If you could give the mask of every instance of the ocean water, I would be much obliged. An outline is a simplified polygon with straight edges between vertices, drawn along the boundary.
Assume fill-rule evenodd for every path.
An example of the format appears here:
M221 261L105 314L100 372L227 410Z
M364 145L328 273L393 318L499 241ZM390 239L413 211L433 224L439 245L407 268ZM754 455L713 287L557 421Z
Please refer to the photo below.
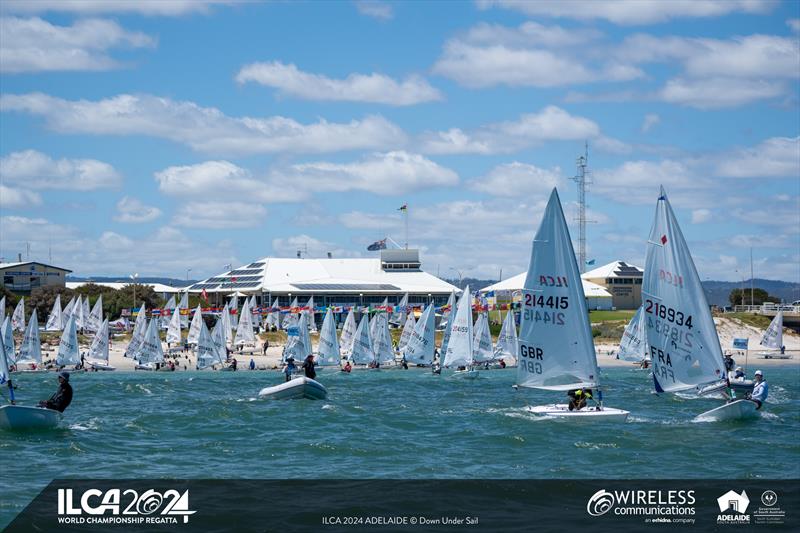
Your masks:
M728 423L692 423L693 416L719 405L720 401L654 394L647 372L627 367L603 370L606 405L632 411L627 423L602 423L583 426L537 418L525 410L526 406L563 401L564 393L513 389L516 369L486 371L474 382L443 379L421 369L341 372L325 370L317 377L330 389L327 401L267 401L256 398L260 388L282 382L278 372L119 372L75 374L71 381L76 393L60 430L29 433L0 432L0 468L4 482L0 492L0 528L7 524L53 478L518 478L800 478L800 402L796 394L800 379L800 367L766 368L771 397L759 419ZM17 399L27 406L49 396L57 386L54 373L17 375Z

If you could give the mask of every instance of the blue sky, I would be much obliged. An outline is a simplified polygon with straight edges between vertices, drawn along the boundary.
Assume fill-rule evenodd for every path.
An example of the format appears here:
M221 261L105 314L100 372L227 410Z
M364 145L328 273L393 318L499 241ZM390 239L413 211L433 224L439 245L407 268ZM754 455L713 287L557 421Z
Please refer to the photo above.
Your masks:
M800 3L751 0L649 2L568 1L203 3L184 1L134 2L56 1L18 2L0 3L0 257L12 261L30 245L30 258L65 266L84 276L140 274L200 278L267 255L292 256L302 247L312 256L362 257L368 244L387 235L402 243L405 231L398 206L409 204L410 245L421 247L424 269L454 278L456 268L466 276L505 278L526 270L531 241L551 188L557 185L568 217L576 213L575 161L588 141L593 184L589 188L588 256L600 264L619 258L641 266L660 183L667 189L703 279L739 280L748 276L752 246L756 277L800 281Z

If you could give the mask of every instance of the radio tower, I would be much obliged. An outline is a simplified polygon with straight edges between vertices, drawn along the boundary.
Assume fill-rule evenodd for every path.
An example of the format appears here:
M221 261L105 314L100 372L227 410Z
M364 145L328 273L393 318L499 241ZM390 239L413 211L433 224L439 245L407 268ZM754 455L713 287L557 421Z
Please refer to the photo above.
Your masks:
M588 140L585 144L585 154L577 158L577 175L570 179L577 183L578 189L578 201L579 207L578 214L575 219L579 224L578 257L580 272L584 273L586 269L586 226L587 222L586 215L586 186L592 183L588 166Z

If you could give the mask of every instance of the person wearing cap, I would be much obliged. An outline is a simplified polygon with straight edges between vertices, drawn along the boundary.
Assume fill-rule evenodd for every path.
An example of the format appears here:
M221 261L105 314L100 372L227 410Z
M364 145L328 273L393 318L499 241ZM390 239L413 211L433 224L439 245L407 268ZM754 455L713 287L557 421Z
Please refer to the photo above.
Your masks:
M62 412L70 405L73 397L73 389L69 383L70 373L63 371L58 373L59 388L48 400L39 402L39 407L44 407Z
M741 366L737 366L735 370L734 379L737 380L745 380L746 376Z
M311 379L316 379L315 363L313 354L309 354L306 358L302 365L302 368L305 374L305 376Z
M282 371L285 375L285 382L290 382L292 374L296 371L295 359L291 356L286 360L286 363Z
M726 372L729 376L734 369L735 365L735 361L732 357L731 352L726 352L724 355L724 364Z
M757 404L757 409L760 409L763 403L766 399L768 395L768 385L764 378L761 370L757 370L754 375L754 380L755 384L751 393L749 399Z

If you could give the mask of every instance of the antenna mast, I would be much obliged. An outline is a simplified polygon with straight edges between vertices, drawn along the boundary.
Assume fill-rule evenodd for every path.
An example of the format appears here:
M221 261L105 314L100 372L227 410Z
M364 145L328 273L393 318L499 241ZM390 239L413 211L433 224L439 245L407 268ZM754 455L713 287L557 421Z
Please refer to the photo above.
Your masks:
M580 272L585 274L586 266L586 186L593 183L588 168L588 140L585 144L585 154L577 158L577 175L570 179L575 181L578 187L578 214L575 219L579 223L578 256Z

